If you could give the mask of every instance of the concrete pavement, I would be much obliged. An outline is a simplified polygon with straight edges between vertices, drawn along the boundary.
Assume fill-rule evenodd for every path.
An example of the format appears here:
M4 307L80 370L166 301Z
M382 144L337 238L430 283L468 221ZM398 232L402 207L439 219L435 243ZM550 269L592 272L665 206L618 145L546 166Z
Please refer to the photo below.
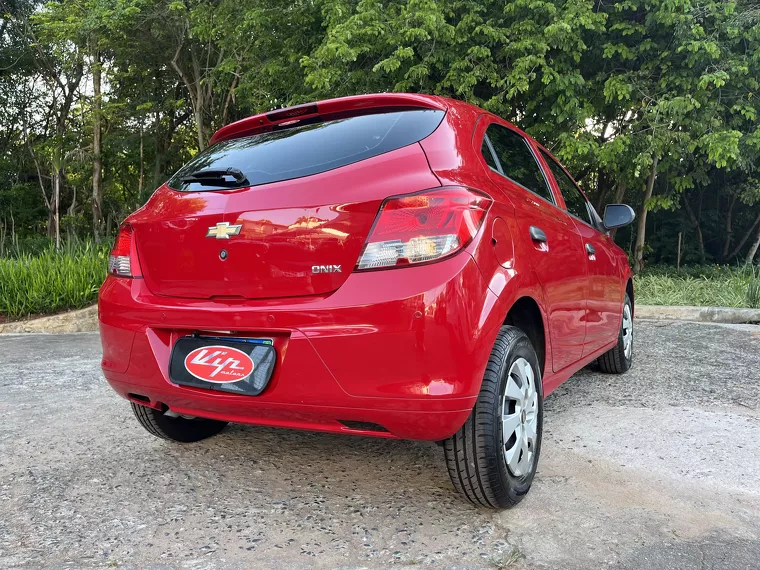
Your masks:
M0 568L88 569L93 568L211 569L234 568L527 568L572 570L584 568L745 569L760 567L760 327L636 321L634 368L624 376L611 376L584 369L546 401L545 435L538 475L529 496L515 509L499 513L476 509L456 496L447 476L441 450L433 443L378 440L231 425L217 437L194 445L176 445L153 438L136 423L126 402L110 391L100 374L98 334L0 336Z

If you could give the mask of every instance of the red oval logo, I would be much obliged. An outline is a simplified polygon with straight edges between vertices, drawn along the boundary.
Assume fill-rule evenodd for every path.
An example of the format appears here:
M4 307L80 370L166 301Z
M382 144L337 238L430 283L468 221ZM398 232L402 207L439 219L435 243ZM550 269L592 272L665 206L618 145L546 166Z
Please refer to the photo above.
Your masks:
M200 347L190 352L185 358L184 364L187 371L196 378L209 382L220 383L228 383L240 381L252 374L254 367L254 363L249 355L237 349L226 346L215 345Z

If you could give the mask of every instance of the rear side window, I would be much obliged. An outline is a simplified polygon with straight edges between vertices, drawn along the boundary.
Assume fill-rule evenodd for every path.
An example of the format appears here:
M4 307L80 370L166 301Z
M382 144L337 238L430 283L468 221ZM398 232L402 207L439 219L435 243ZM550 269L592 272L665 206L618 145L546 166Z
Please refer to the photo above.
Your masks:
M481 149L481 153L489 167L493 170L499 172L499 168L495 161L493 154L489 146L487 137L484 138Z
M556 161L545 152L541 151L543 156L559 187L569 213L590 225L596 227L591 215L590 206L585 198L573 181Z
M305 120L302 124L220 142L201 152L183 167L169 180L168 185L175 190L196 191L267 184L316 174L373 157L418 142L436 130L445 113L439 110L414 109L379 112L344 118ZM220 172L231 168L236 174L233 183L204 175L203 171ZM182 180L192 177L201 178L205 176L210 179L202 182ZM214 181L227 183L214 185Z
M554 199L543 173L535 159L527 142L522 136L512 130L497 124L492 124L487 127L486 135L490 141L500 165L502 174L550 203L555 204Z

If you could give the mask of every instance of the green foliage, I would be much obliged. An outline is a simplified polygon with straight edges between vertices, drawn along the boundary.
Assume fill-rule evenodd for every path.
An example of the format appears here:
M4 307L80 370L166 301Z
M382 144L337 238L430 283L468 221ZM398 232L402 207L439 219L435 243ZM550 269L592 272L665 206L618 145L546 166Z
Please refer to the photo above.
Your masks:
M516 123L549 148L574 174L598 209L617 199L649 213L645 226L621 229L615 237L629 252L646 232L642 250L650 263L676 263L677 236L681 233L683 263L733 262L746 257L760 229L760 125L760 12L755 1L738 0L624 0L604 3L593 0L258 0L21 0L4 4L0 16L0 238L0 256L35 236L54 236L57 216L63 238L87 238L92 230L94 118L102 124L103 214L109 233L208 140L216 128L249 115L287 105L351 94L393 91L427 92L467 100ZM95 113L92 82L97 70L103 73L102 110ZM657 163L652 196L645 197L645 184ZM60 201L53 201L54 180L60 180Z
M758 303L760 291L760 271L750 266L738 267L714 265L710 266L695 266L678 270L672 267L657 267L648 269L635 278L636 303L651 305L718 306L737 307L760 307Z
M760 271L758 271L756 276L754 274L748 285L746 295L746 302L748 307L753 308L760 308Z
M17 319L40 313L49 313L83 307L95 301L99 287L105 276L108 251L107 247L97 247L90 243L68 246L59 251L52 244L39 254L22 253L13 258L0 258L0 314L11 320Z

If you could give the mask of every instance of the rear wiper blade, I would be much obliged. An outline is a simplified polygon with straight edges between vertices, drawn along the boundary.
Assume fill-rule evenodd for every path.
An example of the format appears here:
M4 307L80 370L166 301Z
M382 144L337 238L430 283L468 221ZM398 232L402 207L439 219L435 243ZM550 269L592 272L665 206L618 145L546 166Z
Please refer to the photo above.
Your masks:
M207 186L221 186L234 187L247 185L251 185L243 172L235 168L230 167L225 169L211 169L199 170L187 176L181 177L181 182L186 184L195 183Z

